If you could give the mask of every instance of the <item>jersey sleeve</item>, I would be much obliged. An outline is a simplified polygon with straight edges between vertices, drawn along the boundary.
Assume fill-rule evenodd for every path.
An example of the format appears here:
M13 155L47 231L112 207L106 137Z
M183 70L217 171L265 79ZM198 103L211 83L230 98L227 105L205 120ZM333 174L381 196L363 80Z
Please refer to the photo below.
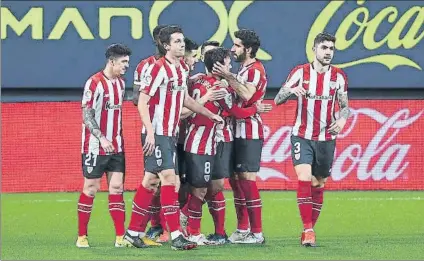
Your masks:
M144 78L142 78L140 89L142 92L150 96L154 96L156 92L159 87L163 82L164 81L166 72L165 71L162 64L157 62L149 67L147 70Z
M141 82L144 77L146 73L148 68L149 68L149 64L146 60L145 62L140 63L137 67L134 73L134 85L141 85Z
M256 89L257 91L261 91L265 89L266 87L267 82L266 75L260 70L256 68L250 68L247 73L247 76L246 83L252 84Z
M346 74L340 68L337 77L337 79L339 83L339 90L344 91L342 92L347 92L348 90L348 80Z
M291 71L282 87L284 87L291 88L296 87L301 84L301 83L303 76L303 66L297 66Z
M91 78L89 79L88 79L85 85L82 100L82 107L84 107L93 108L95 104L95 99L96 101L99 94L98 89L98 85L101 84Z

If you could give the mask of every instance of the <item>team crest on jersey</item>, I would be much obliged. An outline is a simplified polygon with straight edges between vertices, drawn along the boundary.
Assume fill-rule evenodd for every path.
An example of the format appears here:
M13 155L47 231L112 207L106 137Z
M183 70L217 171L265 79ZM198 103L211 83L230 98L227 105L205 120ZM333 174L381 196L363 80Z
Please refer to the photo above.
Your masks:
M206 182L209 182L210 178L210 175L204 175L204 178Z
M162 159L157 159L156 161L158 166L160 167L162 165L163 161Z
M152 81L152 77L149 75L145 75L142 80L143 84L146 84L144 85L148 86L150 85Z
M90 173L93 171L93 167L87 167L87 172Z
M331 89L335 89L337 85L337 83L332 81L331 80L329 84Z

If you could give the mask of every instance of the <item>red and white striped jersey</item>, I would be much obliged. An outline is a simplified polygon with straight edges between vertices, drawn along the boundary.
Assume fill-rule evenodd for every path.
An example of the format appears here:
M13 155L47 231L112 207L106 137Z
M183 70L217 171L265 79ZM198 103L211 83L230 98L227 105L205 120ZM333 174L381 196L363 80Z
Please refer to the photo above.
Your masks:
M101 133L110 141L111 141L117 153L124 152L124 141L122 131L122 107L125 89L125 82L121 77L114 80L109 80L102 71L95 74L88 79L85 85L82 101L82 106L94 109L95 113L95 120L100 128ZM83 122L82 127L82 153L91 153L97 155L106 155L106 153L101 146L99 140L92 134Z
M138 64L134 73L134 77L133 96L133 102L136 106L138 103L138 99L139 97L140 87L144 85L142 85L142 80L144 77L146 73L148 68L157 61L157 57L158 56L154 55L143 60Z
M202 115L193 114L189 119L188 129L185 141L185 151L195 154L204 155L215 155L216 143L219 141L229 142L233 140L232 133L232 129L230 124L232 123L231 116L238 118L246 118L254 115L257 111L256 107L244 109L238 107L233 97L233 93L229 89L225 88L228 92L224 99L206 103L204 107L208 109L215 114L221 114L226 119L226 123L222 126L217 126L213 121ZM219 89L223 87L213 85L217 82L216 78L209 76L204 76L196 81L190 91L190 95L196 100L197 100L204 96L209 88ZM223 131L220 133L221 128L224 127Z
M184 145L184 151L200 155L215 155L216 151L216 141L215 137L217 124L205 116L198 114L194 114L188 118L187 132ZM206 94L207 90L212 87L216 80L214 77L204 76L198 79L193 85L189 92L190 96L197 100ZM224 99L219 101L205 103L204 107L208 109L215 114L219 114L222 110L220 103L225 103Z
M237 79L241 84L248 83L253 84L256 88L256 92L249 101L240 101L240 107L245 108L251 107L254 103L258 101L263 99L266 91L267 83L267 78L264 66L258 59L256 61L246 66L242 66L239 70L237 75ZM245 119L236 120L236 132L235 134L236 138L249 139L263 139L263 123L261 118L258 113Z
M142 92L150 96L149 107L150 118L152 122L153 128L155 134L164 136L175 137L177 133L179 125L181 112L184 101L185 93L187 89L188 72L182 61L177 67L164 57L161 58L154 64L149 67L143 80L140 88ZM143 125L142 133L147 133L145 128Z
M155 63L157 61L157 57L158 56L154 55L142 60L137 66L134 75L134 85L136 85L140 86L141 84L141 82L147 71L148 67Z
M234 119L232 116L227 116L229 117L223 117L224 121L224 124L222 130L221 128L216 130L216 141L219 142L230 142L234 141L234 135L233 131Z
M346 75L341 69L331 66L327 72L322 73L318 73L314 70L313 65L308 63L303 65L298 66L293 69L287 79L284 85L292 87L299 86L301 83L308 94L298 97L296 117L292 131L292 135L301 137L310 140L326 141L335 139L337 137L327 132L328 128L335 119L335 107L338 91L346 92L348 87L348 81Z

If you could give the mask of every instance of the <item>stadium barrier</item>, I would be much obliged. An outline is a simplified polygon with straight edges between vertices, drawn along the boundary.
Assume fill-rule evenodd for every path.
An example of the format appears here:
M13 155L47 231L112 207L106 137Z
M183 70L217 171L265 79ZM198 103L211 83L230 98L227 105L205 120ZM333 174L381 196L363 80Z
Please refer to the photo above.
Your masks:
M424 128L423 112L424 108L422 100L354 100L350 103L353 113L343 132L339 135L331 177L326 187L332 190L424 190L424 177L422 169L424 161L424 136L421 132ZM80 191L83 183L81 168L81 111L79 102L42 102L38 103L7 103L2 105L2 192L37 192ZM290 101L285 105L275 108L272 112L263 116L266 137L262 157L262 167L258 179L260 190L294 190L297 184L290 153L290 131L296 112L295 101ZM140 131L141 125L137 110L130 102L125 102L123 123L126 154L126 190L135 190L142 178L143 162L140 141ZM105 179L101 189L106 191Z

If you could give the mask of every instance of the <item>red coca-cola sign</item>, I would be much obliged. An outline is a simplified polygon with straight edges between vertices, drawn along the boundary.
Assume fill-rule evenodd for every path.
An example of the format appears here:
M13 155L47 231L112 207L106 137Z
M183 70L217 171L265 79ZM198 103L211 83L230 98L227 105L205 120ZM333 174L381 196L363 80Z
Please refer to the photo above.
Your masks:
M327 188L335 190L424 190L424 175L422 170L424 163L424 116L424 100L401 100L397 101L379 100L367 101L351 101L352 115L338 138L331 178L328 182ZM28 103L2 104L2 192L80 191L84 182L81 171L81 113L80 103L71 102L67 103ZM295 115L296 103L290 100L287 104L277 107L270 113L263 115L265 125L265 140L262 155L262 164L258 179L259 187L263 189L276 190L294 190L297 185L297 180L291 160L290 143L291 128ZM126 190L135 190L142 178L143 162L140 143L140 118L136 109L129 101L124 106L124 118L123 122L126 154ZM104 181L102 189L108 189Z

